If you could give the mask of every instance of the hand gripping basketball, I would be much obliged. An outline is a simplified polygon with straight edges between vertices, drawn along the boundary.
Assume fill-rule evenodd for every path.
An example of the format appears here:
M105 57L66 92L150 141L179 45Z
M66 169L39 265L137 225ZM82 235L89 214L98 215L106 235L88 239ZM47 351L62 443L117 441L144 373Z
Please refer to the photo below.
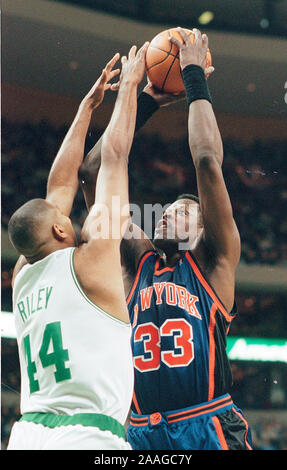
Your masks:
M146 54L146 73L152 85L162 92L173 93L180 93L185 90L181 75L181 65L182 55L186 56L193 44L196 49L198 49L199 34L184 28L173 28L160 33L151 41ZM205 71L208 76L213 71L211 54L207 44L205 56L206 56Z

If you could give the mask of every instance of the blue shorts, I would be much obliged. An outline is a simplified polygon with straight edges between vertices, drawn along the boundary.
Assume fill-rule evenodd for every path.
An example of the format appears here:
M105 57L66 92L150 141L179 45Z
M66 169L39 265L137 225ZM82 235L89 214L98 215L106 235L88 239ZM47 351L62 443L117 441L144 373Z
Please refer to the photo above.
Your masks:
M192 407L160 413L157 412L150 415L139 415L131 412L130 425L127 432L127 439L133 450L252 450L251 432L247 422L242 413L234 404L229 393L213 400Z

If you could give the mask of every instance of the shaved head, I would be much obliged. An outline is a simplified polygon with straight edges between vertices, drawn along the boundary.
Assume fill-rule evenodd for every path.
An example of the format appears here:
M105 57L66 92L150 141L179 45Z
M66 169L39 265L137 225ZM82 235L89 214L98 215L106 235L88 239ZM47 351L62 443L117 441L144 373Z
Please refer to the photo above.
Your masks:
M10 240L18 252L28 257L33 255L38 252L42 245L46 243L51 236L51 231L49 228L53 222L56 223L56 208L44 199L33 199L21 206L12 216L8 225L8 232Z

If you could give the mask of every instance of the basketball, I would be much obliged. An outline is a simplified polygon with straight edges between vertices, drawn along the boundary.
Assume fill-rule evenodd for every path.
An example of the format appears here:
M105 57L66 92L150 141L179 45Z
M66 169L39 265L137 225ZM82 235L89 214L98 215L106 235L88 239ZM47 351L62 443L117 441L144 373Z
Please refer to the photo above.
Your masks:
M184 84L181 75L178 47L169 40L168 33L182 43L182 37L175 27L170 29L163 31L154 37L150 43L146 55L146 72L149 79L153 86L154 86L162 92L173 93L179 93L184 91ZM208 48L206 59L206 68L212 66L212 57L209 49ZM191 37L192 43L194 40L194 34L190 29L183 28L186 33Z

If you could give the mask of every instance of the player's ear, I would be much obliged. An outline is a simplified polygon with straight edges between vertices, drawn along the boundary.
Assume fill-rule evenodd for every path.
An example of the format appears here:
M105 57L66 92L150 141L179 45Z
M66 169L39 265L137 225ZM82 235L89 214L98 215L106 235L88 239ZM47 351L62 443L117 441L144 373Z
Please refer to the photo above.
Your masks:
M64 229L60 224L53 224L52 227L52 232L54 237L59 241L63 241L66 239L68 235Z

